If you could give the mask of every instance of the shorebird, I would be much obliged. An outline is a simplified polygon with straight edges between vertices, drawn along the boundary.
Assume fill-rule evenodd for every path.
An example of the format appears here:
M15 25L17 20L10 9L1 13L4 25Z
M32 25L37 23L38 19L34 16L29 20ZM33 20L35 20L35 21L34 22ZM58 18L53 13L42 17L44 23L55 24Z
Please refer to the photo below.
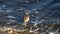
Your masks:
M24 23L28 23L30 18L28 17L30 17L27 11L26 14L24 16Z

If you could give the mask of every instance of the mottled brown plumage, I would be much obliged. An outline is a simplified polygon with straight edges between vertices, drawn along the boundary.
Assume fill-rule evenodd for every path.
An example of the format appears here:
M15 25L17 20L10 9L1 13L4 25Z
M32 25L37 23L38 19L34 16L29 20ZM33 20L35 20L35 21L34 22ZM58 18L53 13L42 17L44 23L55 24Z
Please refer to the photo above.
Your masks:
M29 16L30 17L28 14L28 13L27 11L26 14L24 16L24 21L26 24L29 20Z

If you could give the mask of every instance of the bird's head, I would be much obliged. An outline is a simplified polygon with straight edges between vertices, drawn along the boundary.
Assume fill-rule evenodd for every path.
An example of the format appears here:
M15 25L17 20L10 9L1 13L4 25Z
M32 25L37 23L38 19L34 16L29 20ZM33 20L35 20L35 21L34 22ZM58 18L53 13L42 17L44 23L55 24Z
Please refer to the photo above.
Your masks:
M28 15L28 12L26 12L26 15Z
M29 14L27 9L26 11L26 15L28 15Z

